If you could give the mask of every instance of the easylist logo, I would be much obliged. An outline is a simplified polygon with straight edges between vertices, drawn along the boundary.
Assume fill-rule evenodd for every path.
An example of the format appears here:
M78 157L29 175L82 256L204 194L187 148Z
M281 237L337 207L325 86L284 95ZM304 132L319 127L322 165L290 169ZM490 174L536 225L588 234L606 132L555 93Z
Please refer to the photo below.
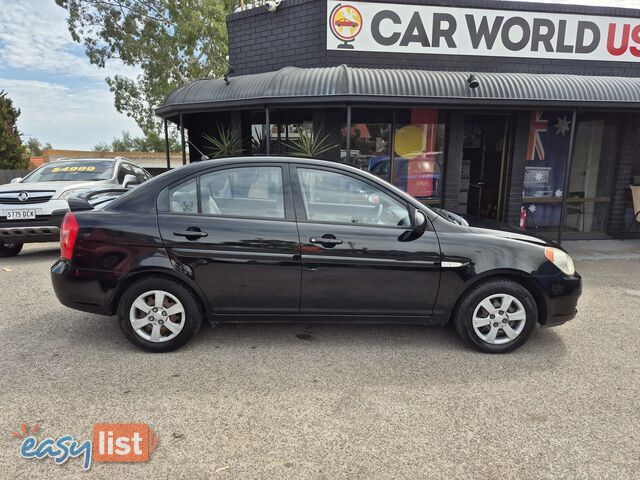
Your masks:
M354 50L405 53L443 54L507 57L551 58L562 59L640 62L640 19L628 18L494 10L452 8L380 3L328 1L327 49L332 50L349 48Z

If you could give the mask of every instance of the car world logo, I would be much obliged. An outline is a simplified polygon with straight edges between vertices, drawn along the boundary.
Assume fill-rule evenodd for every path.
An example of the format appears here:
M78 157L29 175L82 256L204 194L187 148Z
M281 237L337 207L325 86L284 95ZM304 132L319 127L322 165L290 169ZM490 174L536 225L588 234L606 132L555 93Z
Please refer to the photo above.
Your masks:
M21 440L19 453L22 458L42 460L48 458L54 461L57 465L61 465L74 458L81 458L83 470L90 470L92 461L101 462L136 463L148 461L152 452L157 448L158 438L154 431L146 424L116 424L98 423L93 426L92 440L79 440L71 435L64 435L56 438L46 437L38 440L37 435L40 431L40 425L29 426L23 423L19 432L12 432L13 437Z
M18 194L18 200L22 202L26 202L29 198L29 193L23 191Z
M331 12L330 21L331 32L340 42L337 47L343 49L355 49L351 43L362 30L363 20L361 13L356 7L349 5L337 4Z

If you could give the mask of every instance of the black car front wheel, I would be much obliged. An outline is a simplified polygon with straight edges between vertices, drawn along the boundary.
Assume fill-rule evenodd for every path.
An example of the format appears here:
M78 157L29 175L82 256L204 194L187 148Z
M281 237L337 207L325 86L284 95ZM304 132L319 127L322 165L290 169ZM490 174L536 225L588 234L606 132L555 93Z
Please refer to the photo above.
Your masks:
M538 318L538 313L535 300L528 290L521 285L511 280L505 279L494 279L479 284L464 295L454 315L454 324L458 333L467 344L482 351L490 353L506 353L516 349L525 343L535 328Z
M166 352L174 350L186 344L200 327L202 319L202 313L198 299L190 290L178 282L162 277L148 277L133 284L125 291L120 300L118 311L120 327L128 340L135 345L150 352Z
M15 242L11 242L11 243L0 240L0 257L10 257L17 256L23 248L23 243Z

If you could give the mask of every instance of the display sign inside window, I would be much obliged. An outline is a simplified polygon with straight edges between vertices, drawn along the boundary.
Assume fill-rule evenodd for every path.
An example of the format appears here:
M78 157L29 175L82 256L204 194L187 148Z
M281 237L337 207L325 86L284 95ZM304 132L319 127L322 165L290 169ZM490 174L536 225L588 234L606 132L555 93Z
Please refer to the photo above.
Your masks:
M343 50L504 57L516 56L520 57L604 61L640 62L640 19L509 10L493 10L349 1L329 1L327 5L327 50Z

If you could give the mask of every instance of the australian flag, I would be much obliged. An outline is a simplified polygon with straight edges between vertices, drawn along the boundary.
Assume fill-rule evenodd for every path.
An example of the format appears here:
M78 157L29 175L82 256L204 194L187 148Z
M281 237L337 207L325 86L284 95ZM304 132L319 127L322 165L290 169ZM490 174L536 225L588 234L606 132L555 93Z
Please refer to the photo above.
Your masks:
M527 209L527 227L557 226L560 222L561 208L566 171L566 165L569 152L572 124L572 113L565 111L532 111L530 118L529 136L525 170L524 195L527 199L523 206ZM554 199L554 201L535 202L536 198Z

